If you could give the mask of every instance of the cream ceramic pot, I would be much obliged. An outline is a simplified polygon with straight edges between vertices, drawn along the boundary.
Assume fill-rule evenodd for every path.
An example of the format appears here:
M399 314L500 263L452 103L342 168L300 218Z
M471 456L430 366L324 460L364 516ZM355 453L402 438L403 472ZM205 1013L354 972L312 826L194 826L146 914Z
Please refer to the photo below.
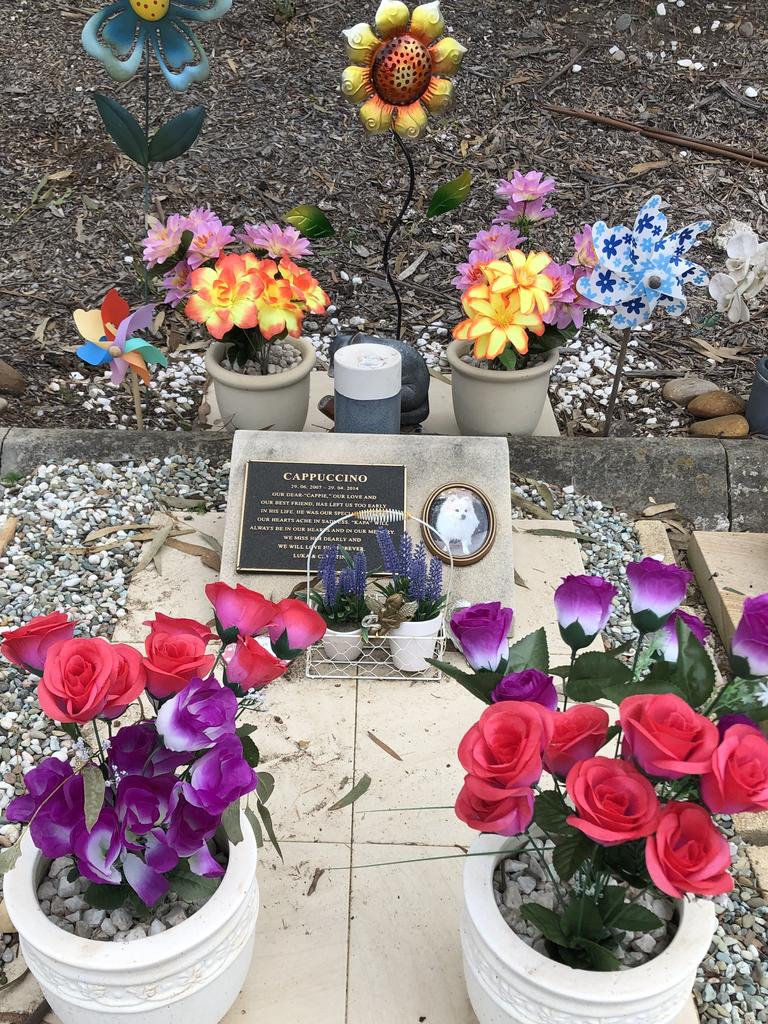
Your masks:
M530 368L512 371L491 370L471 365L463 361L461 357L468 354L472 344L464 341L452 341L447 348L447 358L452 371L452 395L455 418L462 434L468 436L481 436L532 435L538 425L547 396L550 376L559 358L559 349L551 351L544 361Z
M467 990L479 1024L667 1024L673 1024L690 997L697 967L708 951L717 923L713 903L703 900L680 901L679 928L668 948L648 963L624 971L594 972L573 969L543 956L518 938L502 918L494 898L492 879L496 865L520 840L485 834L474 840L464 867L464 904L461 939Z
M299 350L303 358L299 365L280 373L264 375L256 375L237 373L220 366L229 346L214 341L205 352L206 370L212 379L221 417L229 430L239 429L297 431L303 430L309 408L310 386L310 374L315 364L315 351L311 343L303 339L285 339Z
M167 931L128 943L102 942L81 938L61 930L48 919L39 906L36 890L48 865L26 832L22 842L22 853L13 870L4 877L5 905L19 934L22 954L55 1014L67 1024L217 1024L235 1000L245 980L252 957L259 904L256 876L257 848L252 829L241 814L243 841L231 847L227 869L214 895L195 915Z

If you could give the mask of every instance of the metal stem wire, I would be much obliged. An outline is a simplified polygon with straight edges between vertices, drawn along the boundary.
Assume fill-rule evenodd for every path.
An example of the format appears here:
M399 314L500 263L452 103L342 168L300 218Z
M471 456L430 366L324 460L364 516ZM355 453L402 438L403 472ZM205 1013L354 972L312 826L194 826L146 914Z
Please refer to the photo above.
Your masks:
M409 173L409 184L407 193L402 207L390 228L385 239L383 254L383 262L386 279L394 296L397 307L397 323L396 336L399 340L402 335L402 303L396 282L391 272L390 265L390 246L395 234L402 223L413 198L415 190L415 167L412 156L408 148L397 132L393 132L394 140L404 155L408 165Z

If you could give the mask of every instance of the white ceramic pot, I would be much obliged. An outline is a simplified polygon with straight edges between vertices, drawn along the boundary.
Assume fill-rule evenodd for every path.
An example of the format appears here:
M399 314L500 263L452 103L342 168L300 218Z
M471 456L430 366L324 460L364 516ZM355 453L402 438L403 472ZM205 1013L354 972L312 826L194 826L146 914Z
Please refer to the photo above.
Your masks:
M488 854L467 857L464 870L464 905L461 934L465 976L469 997L480 1024L664 1024L673 1024L689 999L698 966L708 951L717 922L712 902L703 900L681 901L679 928L668 948L648 963L620 972L595 972L576 970L543 956L519 939L502 918L494 898L491 876L506 851L520 841L483 833L473 842L469 854Z
M471 342L452 341L447 348L447 356L452 372L452 398L455 417L461 433L468 436L481 436L532 435L537 427L547 397L550 375L559 358L559 349L551 351L543 362L526 369L511 371L493 370L472 366L460 358L471 350Z
M285 339L302 353L301 364L283 372L264 376L238 373L222 368L221 362L229 346L214 341L205 352L206 369L213 381L220 414L228 429L302 431L307 417L310 392L310 374L315 364L315 350L309 341Z
M389 646L394 665L398 670L406 672L418 672L426 670L430 667L425 659L434 655L442 620L442 614L430 620L404 623L388 633Z
M326 656L332 662L355 662L362 656L364 644L361 628L348 631L338 631L328 628L322 639L323 648Z
M159 934L127 943L103 942L76 937L57 928L41 910L35 893L48 863L35 847L27 831L22 841L22 853L13 870L4 877L4 892L7 909L19 934L22 954L55 1014L65 1024L178 1024L185 1021L196 1024L218 1024L236 998L246 978L253 952L259 899L256 877L257 847L251 827L241 815L243 842L231 847L227 869L216 892L200 910L184 922Z

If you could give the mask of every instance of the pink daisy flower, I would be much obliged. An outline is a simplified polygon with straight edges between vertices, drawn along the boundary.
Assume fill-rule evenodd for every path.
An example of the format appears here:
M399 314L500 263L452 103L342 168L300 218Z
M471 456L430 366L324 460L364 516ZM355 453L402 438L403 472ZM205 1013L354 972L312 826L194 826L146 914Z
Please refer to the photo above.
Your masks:
M542 198L555 191L556 184L553 178L543 178L542 172L532 170L525 174L515 171L511 180L500 180L496 190L497 195L513 203L523 203Z
M469 249L474 252L482 253L488 256L488 261L502 257L510 250L519 247L520 243L526 240L518 230L506 224L493 225L490 229L479 231L469 244Z
M244 224L242 232L237 237L252 248L265 251L268 256L276 259L285 256L295 260L313 255L310 241L302 236L298 230L292 226L282 227L275 223L261 223L259 224Z
M164 302L174 308L191 294L192 289L189 281L191 269L185 259L177 263L175 267L161 278L161 285L166 291Z
M165 262L177 251L181 244L181 237L184 229L183 218L176 214L171 214L164 223L157 217L149 217L149 231L143 241L143 259L149 269Z
M591 225L585 223L581 232L576 232L573 236L575 251L574 256L568 261L570 265L578 267L583 267L591 269L597 265L598 259L593 240Z
M568 265L563 265L553 262L542 271L555 282L555 291L550 295L551 303L550 309L542 315L543 322L560 330L564 330L571 326L580 329L583 325L585 310L596 308L597 304L580 295L576 289L576 281L586 272L582 269L574 269Z
M224 225L218 216L209 208L197 208L192 210L188 216L181 219L182 230L191 230L194 236L186 255L186 259L190 269L196 269L208 261L217 259L228 244L234 241L233 227L229 225Z
M476 252L469 253L468 262L462 263L457 266L458 275L450 282L462 293L472 285L485 280L481 269L496 257L486 251L482 252Z

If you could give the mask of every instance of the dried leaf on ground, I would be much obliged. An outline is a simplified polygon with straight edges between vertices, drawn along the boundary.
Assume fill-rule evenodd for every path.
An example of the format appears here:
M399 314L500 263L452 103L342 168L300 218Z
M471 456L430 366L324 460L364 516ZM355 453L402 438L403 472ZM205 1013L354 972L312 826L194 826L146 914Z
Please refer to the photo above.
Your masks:
M387 744L376 736L373 732L369 731L366 733L370 739L385 752L398 761L402 761L404 759Z

